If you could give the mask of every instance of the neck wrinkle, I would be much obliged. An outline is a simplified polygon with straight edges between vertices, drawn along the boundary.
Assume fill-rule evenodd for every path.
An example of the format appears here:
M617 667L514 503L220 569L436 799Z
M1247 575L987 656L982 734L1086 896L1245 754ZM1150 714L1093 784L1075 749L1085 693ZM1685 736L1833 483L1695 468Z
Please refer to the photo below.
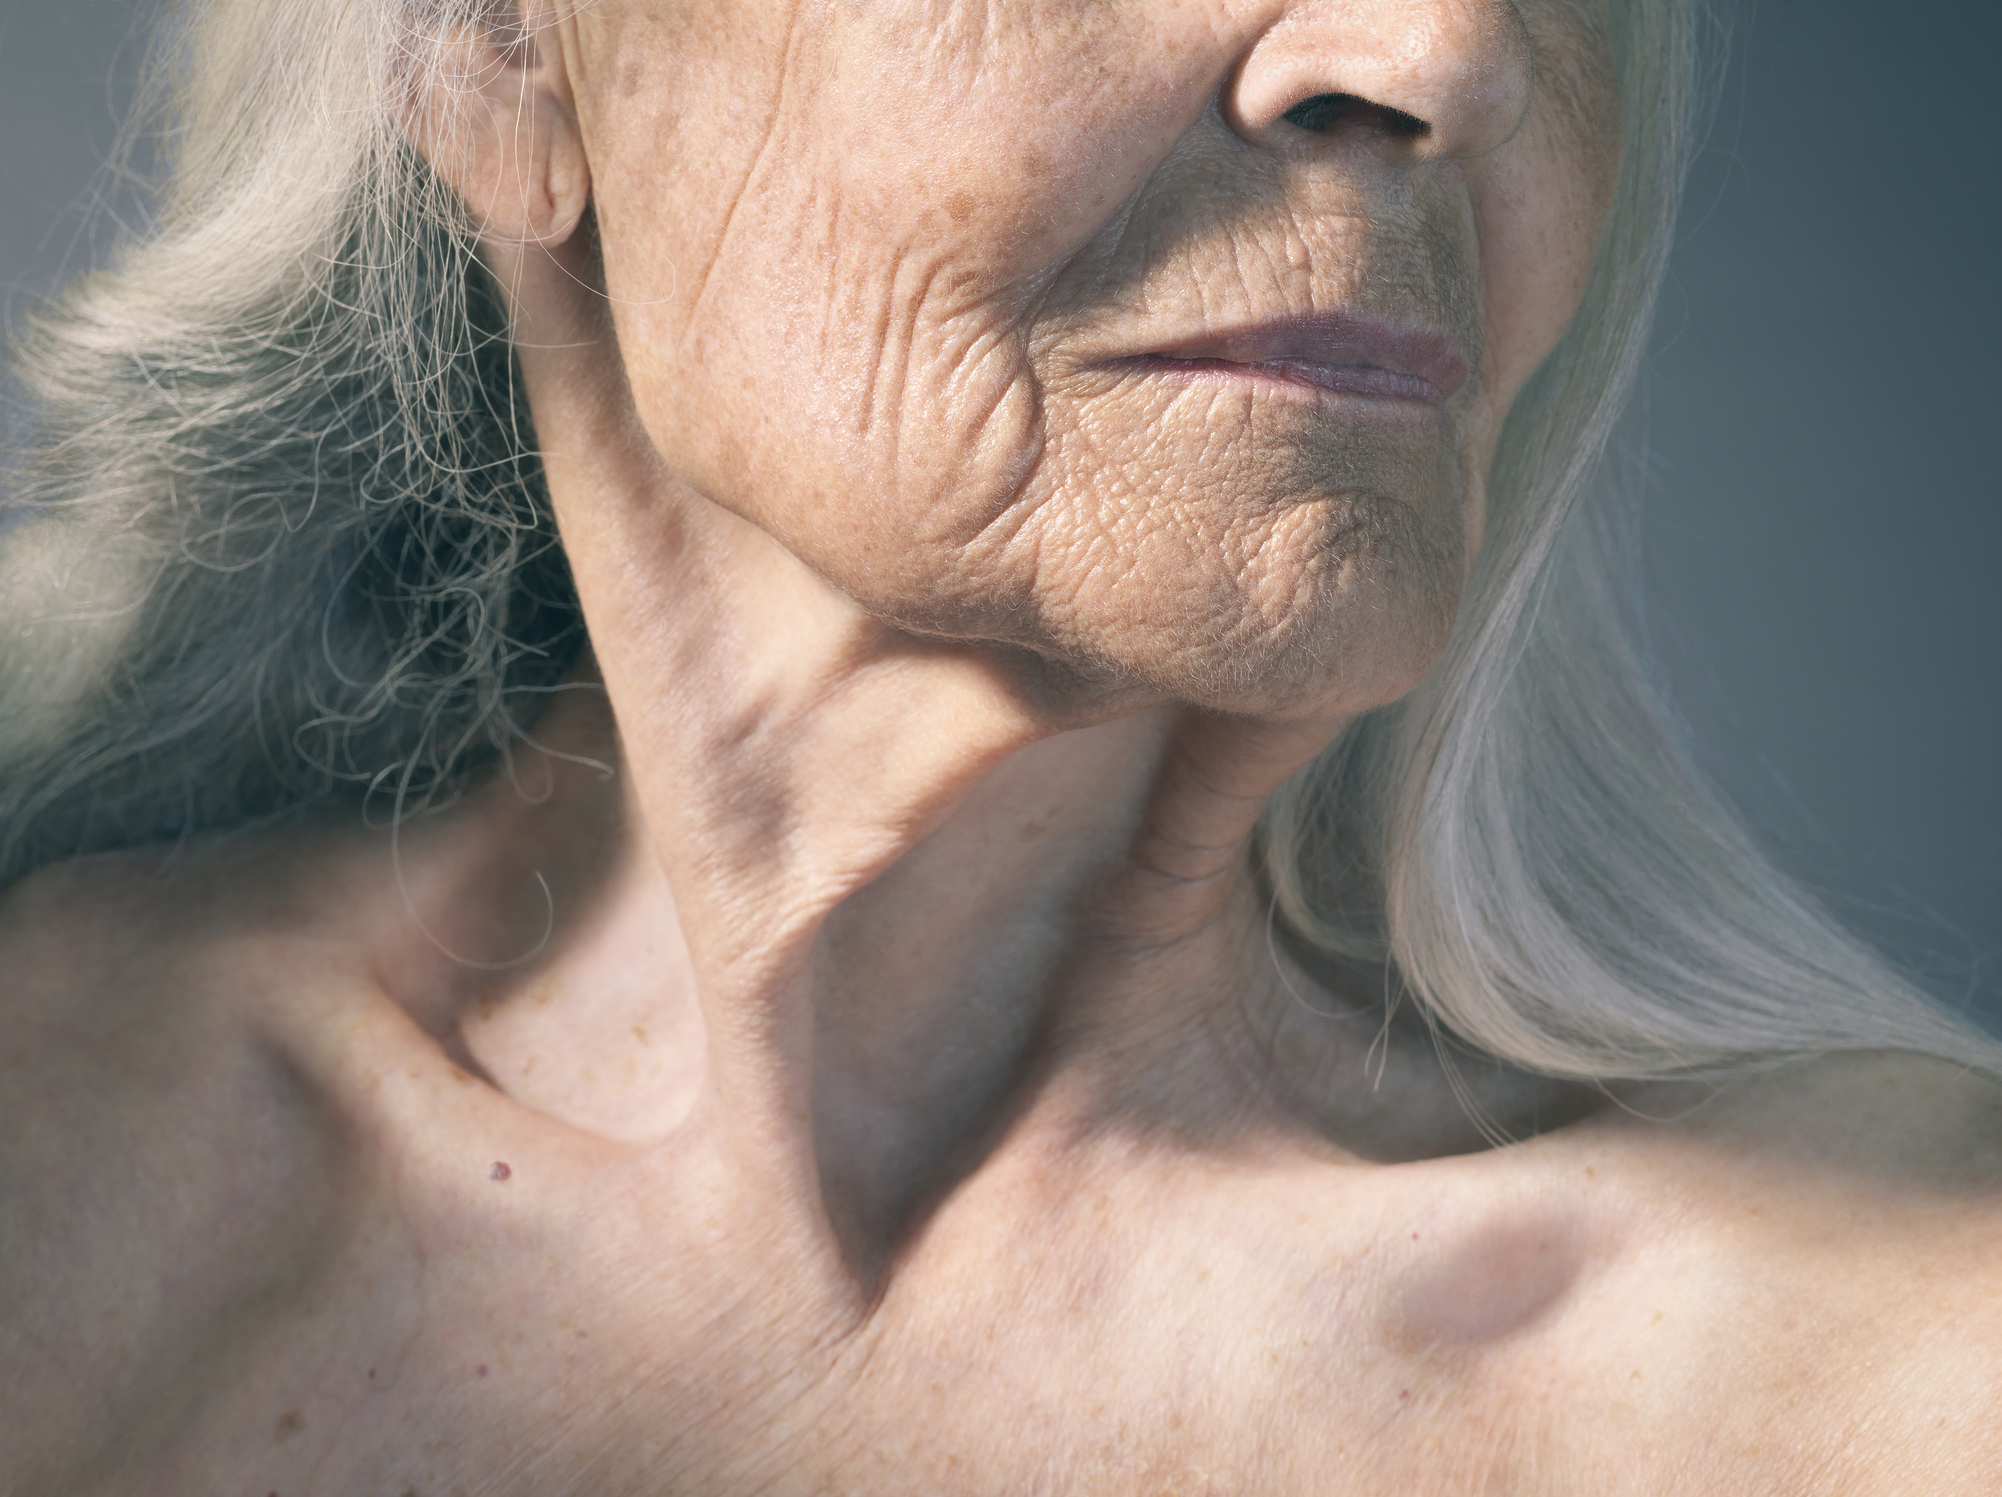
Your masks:
M643 508L564 528L619 734L630 811L669 884L708 1043L705 1111L789 1192L817 1188L853 1251L867 1258L939 1163L999 1103L1042 1019L1043 1005L1083 904L1130 847L1171 721L1165 709L1142 710L1074 729L1044 709L1005 652L916 638L869 619L761 533L688 493L668 493L672 524Z
M1102 690L1056 693L1004 647L923 639L869 617L756 527L657 472L644 489L557 506L617 729L631 819L666 878L708 1049L700 1115L773 1191L817 1197L852 1264L873 1266L939 1172L1002 1114L1058 1004L1070 1009L1097 1002L1097 988L1066 978L1085 946L1134 937L1154 945L1236 918L1250 835L1265 796L1339 726L1320 722L1278 727ZM1150 962L1143 991L1118 994L1119 1010L1181 1003ZM1235 968L1173 974L1193 992L1219 992L1244 978ZM1241 941L1190 942L1195 964L1218 965ZM1202 866L1168 870L1163 849Z

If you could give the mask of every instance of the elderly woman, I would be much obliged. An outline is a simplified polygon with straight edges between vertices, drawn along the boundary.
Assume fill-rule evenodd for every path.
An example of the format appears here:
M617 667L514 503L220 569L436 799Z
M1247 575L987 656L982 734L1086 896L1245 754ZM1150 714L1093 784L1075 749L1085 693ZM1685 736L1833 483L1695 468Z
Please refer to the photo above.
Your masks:
M0 704L0 1002L0 1488L21 1493L357 1494L1945 1492L1985 1488L2002 1467L1997 1045L1957 1026L1821 919L1691 784L1631 650L1621 526L1596 464L1643 338L1688 111L1688 0L595 1L211 0L186 14L156 78L169 155L157 233L33 320L17 356L38 424L14 471Z

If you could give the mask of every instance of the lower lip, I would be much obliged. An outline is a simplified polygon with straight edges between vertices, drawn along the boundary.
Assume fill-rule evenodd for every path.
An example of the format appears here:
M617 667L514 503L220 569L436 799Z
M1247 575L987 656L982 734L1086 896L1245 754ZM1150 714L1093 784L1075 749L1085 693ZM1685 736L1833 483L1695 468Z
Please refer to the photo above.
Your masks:
M1288 360L1244 362L1210 358L1182 359L1161 355L1144 355L1119 361L1124 367L1149 374L1193 378L1221 378L1296 387L1406 405L1437 407L1444 398L1431 382L1419 376L1375 366L1312 363Z

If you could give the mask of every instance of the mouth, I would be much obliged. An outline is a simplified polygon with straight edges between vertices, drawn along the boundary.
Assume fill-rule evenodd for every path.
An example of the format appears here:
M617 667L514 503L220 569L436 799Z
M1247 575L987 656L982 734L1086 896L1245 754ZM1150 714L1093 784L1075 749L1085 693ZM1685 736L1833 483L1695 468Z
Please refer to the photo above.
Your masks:
M1203 334L1139 355L1113 360L1111 366L1159 375L1210 376L1275 381L1348 395L1439 406L1464 385L1469 373L1467 360L1449 335L1428 329L1403 327L1365 315L1343 313L1255 324Z

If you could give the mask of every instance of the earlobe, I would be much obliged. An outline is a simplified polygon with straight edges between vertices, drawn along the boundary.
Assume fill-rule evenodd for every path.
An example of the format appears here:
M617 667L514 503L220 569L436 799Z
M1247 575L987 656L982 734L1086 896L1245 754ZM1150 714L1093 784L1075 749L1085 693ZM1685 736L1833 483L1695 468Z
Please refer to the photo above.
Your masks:
M413 78L403 121L406 136L464 202L488 246L563 245L575 232L589 203L589 169L553 26L506 25L466 28L442 39L419 64L422 73Z

